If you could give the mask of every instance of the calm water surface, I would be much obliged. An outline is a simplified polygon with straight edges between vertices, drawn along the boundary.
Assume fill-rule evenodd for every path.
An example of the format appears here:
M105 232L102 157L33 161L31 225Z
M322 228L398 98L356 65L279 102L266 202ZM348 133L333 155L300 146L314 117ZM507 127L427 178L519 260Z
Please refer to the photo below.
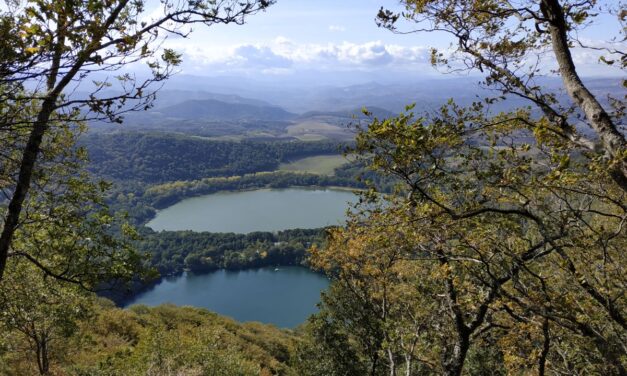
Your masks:
M309 315L316 312L316 305L319 301L321 291L329 285L328 278L301 267L280 267L276 271L274 267L240 271L218 271L206 274L185 273L181 276L165 279L152 289L136 296L128 305L139 304L154 306L166 303L170 303L182 306L186 305L205 308L223 315L229 316L239 321L257 321L274 324L279 327L292 328L304 322Z
M339 224L345 220L345 213L349 202L356 202L356 196L347 190L291 188L289 189L264 189L240 192L223 192L187 199L161 211L146 225L157 231L164 230L183 230L246 233L257 231L275 231L298 228L316 228Z

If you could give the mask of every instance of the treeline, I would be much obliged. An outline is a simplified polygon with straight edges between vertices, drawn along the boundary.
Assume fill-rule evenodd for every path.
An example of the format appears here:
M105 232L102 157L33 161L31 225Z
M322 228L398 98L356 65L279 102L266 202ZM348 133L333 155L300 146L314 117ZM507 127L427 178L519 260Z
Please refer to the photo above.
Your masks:
M88 151L90 160L89 167L90 171L98 176L118 181L135 181L152 184L183 180L195 180L203 178L241 175L255 172L275 170L283 161L317 155L338 153L341 147L337 142L311 142L289 141L264 142L246 141L239 142L210 140L201 138L163 133L139 133L93 134L82 138L80 144Z
M268 172L221 178L209 178L192 181L180 181L154 186L147 189L144 198L155 208L160 209L171 205L185 198L197 196L223 191L229 191L265 188L286 188L294 186L333 186L362 188L366 186L361 184L353 177L331 176L301 173L279 172Z
M346 164L335 169L334 177L339 181L351 181L353 185L348 185L357 188L376 187L377 191L387 193L392 193L400 181L394 176L386 176L369 169L365 160L361 160ZM343 186L340 184L335 184L338 186Z
M305 265L307 250L314 244L322 245L325 238L325 229L302 229L286 230L275 233L267 232L255 232L247 234L197 232L189 231L170 231L156 232L145 228L142 238L136 245L139 251L149 256L148 262L150 266L156 268L162 276L176 274L186 270L197 272L206 272L219 269L237 270L241 269L275 265Z

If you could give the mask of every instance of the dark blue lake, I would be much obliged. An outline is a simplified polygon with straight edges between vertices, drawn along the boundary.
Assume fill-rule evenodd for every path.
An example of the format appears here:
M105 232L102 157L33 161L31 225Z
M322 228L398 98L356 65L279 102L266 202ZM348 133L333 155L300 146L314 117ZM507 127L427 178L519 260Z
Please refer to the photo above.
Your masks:
M303 267L271 267L240 271L226 271L222 270L205 274L186 273L177 277L167 278L149 290L137 295L128 305L139 304L154 306L166 303L170 303L182 306L186 305L205 308L223 315L229 316L239 321L256 321L273 324L279 327L292 328L304 322L308 316L317 311L316 305L319 301L321 291L328 286L329 280L323 276Z

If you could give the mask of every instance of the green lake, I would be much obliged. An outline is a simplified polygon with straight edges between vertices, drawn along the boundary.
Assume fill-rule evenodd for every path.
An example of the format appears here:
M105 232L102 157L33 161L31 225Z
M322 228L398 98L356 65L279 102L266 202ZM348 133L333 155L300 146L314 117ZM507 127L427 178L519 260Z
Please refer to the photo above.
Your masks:
M325 277L302 267L275 267L238 271L226 271L222 270L205 274L185 273L177 277L166 278L151 289L137 295L127 305L140 304L152 306L168 303L184 306L192 306L204 308L233 318L239 321L256 321L273 324L279 327L292 328L304 322L309 315L316 312L316 306L320 298L320 292L328 286L329 280Z
M264 189L236 192L223 192L187 199L158 212L155 218L146 225L157 231L166 230L183 230L246 233L257 231L275 231L299 228L315 228L340 224L344 221L349 202L355 202L357 198L351 191L329 189L288 188L290 189Z

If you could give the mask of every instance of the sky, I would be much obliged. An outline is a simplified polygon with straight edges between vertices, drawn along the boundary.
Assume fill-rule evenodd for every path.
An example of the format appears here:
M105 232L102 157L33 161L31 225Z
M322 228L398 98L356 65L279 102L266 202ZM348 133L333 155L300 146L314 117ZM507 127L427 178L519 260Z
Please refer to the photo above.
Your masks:
M188 38L172 37L164 45L183 53L183 63L180 69L183 74L203 76L238 76L262 78L302 79L307 77L320 83L356 83L360 81L391 81L424 77L434 78L443 76L429 64L430 48L446 49L452 41L444 35L436 33L399 35L377 27L374 19L380 7L395 10L401 10L398 0L278 0L276 4L265 11L249 17L245 25L215 25L211 27L196 26ZM599 66L597 52L580 50L574 52L574 58L582 75L593 76L619 75L620 71ZM589 29L583 35L591 45L604 45L609 30L618 30L619 25L613 18L602 16L600 25Z

